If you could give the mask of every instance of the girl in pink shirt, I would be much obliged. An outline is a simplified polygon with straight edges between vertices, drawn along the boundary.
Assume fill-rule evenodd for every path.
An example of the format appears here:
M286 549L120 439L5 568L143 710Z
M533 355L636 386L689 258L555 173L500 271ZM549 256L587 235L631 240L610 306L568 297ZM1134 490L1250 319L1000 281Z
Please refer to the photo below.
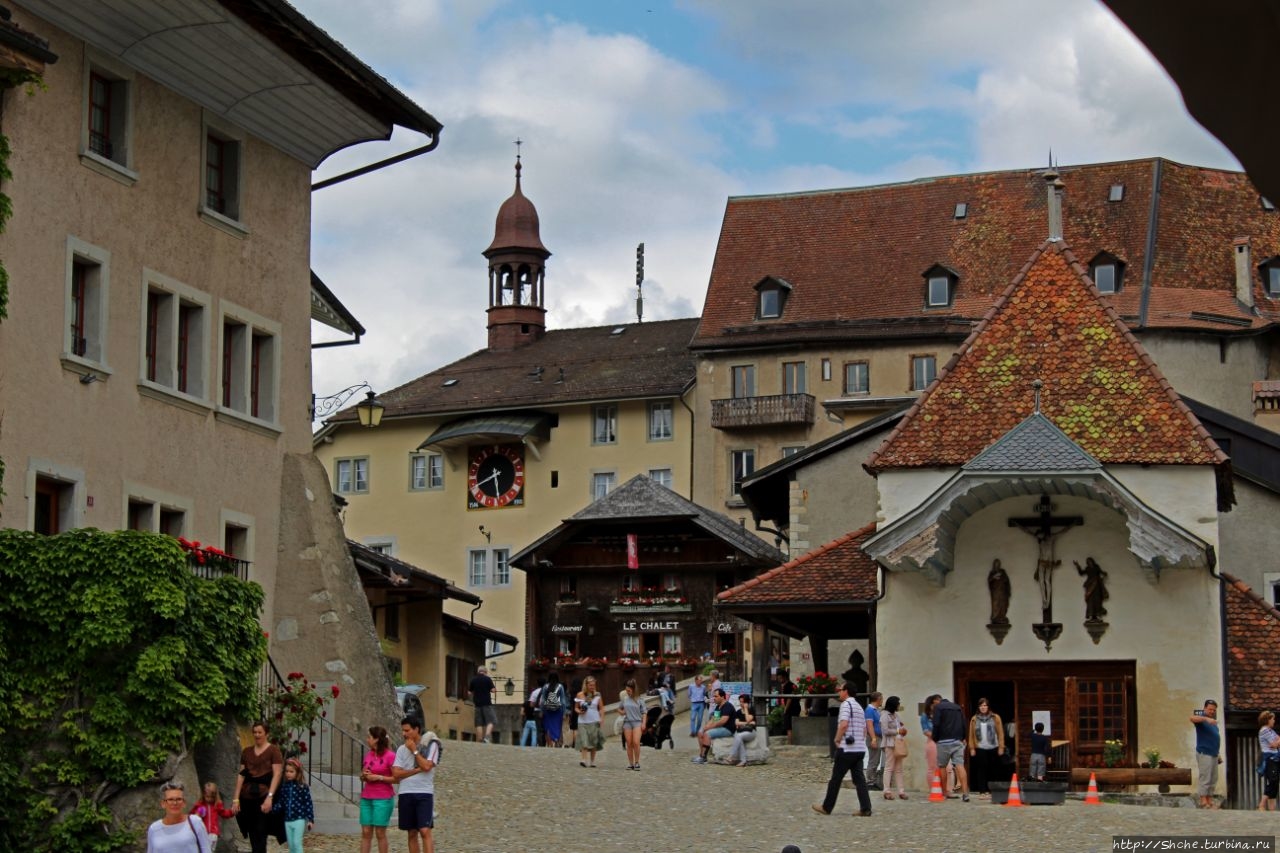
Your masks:
M386 833L394 806L395 790L393 786L392 768L396 753L390 749L387 731L381 726L369 727L366 741L370 748L363 759L361 777L364 784L361 794L360 807L361 840L359 853L370 853L373 837L377 836L379 853L388 853L388 841Z

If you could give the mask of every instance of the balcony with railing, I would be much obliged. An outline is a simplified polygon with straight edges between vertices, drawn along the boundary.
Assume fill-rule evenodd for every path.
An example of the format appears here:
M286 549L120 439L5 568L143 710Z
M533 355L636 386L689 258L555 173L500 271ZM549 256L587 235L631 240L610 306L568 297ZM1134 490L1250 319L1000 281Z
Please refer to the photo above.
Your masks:
M773 395L729 398L712 401L711 426L725 430L794 424L810 424L814 423L815 398L808 394Z

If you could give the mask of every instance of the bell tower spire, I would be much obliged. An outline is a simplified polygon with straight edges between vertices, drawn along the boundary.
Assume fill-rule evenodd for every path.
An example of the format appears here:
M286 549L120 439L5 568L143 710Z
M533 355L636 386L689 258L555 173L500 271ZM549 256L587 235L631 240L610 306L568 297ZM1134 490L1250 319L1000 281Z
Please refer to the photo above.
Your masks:
M515 166L515 190L498 210L493 241L483 253L489 262L488 346L492 350L511 350L539 339L545 332L545 261L551 254L541 242L539 217L533 203L523 195L521 184L522 165L519 150L522 140L516 139L518 151Z

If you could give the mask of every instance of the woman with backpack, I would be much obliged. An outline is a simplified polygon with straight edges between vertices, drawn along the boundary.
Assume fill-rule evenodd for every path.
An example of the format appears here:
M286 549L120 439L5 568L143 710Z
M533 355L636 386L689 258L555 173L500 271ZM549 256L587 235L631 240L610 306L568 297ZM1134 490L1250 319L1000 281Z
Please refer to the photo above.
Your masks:
M564 689L559 680L557 673L551 672L546 683L541 692L539 699L542 712L542 720L547 746L559 748L562 744L563 724L565 709L565 694Z

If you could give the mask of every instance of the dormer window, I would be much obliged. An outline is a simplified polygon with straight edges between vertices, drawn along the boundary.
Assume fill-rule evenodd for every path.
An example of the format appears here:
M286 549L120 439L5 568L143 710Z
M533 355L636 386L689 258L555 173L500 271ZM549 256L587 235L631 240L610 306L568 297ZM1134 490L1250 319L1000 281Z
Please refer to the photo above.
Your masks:
M1098 291L1103 294L1113 294L1121 291L1124 263L1110 253L1100 252L1090 263L1091 276Z
M1275 256L1261 263L1258 268L1266 294L1269 298L1280 299L1280 256Z
M758 319L768 319L780 317L784 309L786 300L792 288L791 284L785 280L775 276L768 276L755 285L758 295Z
M936 264L922 274L926 282L926 307L930 308L949 307L952 303L959 276L956 272L940 264Z

